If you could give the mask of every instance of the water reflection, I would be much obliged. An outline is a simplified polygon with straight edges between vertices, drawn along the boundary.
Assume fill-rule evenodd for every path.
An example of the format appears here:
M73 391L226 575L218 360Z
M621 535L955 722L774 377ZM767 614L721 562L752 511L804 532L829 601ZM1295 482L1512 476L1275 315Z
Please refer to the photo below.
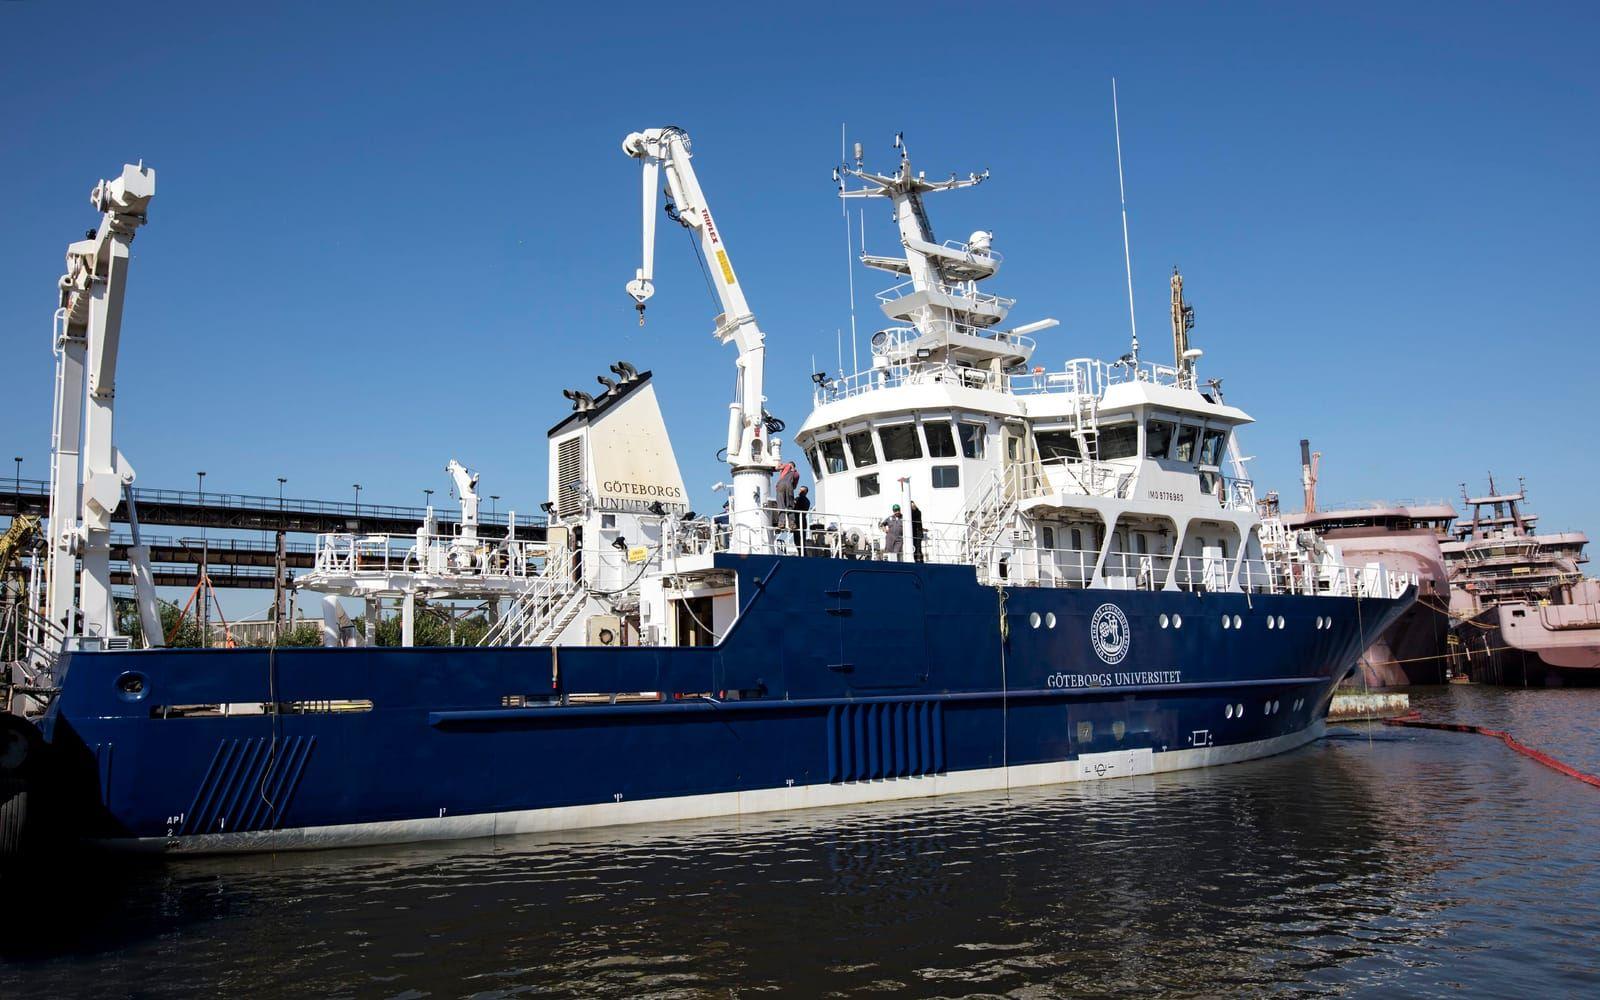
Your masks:
M1153 995L1402 989L1408 993L1569 991L1596 974L1597 876L1590 832L1600 815L1600 795L1477 738L1377 728L1342 731L1320 744L1280 758L1210 771L941 800L457 844L81 870L41 928L7 946L0 987L6 995L82 993L110 977L126 992L291 990L333 995L506 994L526 990L593 995L693 995L769 988L817 994L886 989L920 994ZM1528 962L1558 945L1560 960Z

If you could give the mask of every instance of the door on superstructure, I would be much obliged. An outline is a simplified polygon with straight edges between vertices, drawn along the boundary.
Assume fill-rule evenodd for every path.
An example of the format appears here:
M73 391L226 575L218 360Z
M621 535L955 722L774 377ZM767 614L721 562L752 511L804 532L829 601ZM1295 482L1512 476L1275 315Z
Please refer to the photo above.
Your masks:
M1037 465L1031 458L1030 438L1026 426L1020 423L1006 422L1001 427L1001 459L1003 474L1008 478L1011 495L1017 498L1039 494L1042 488Z
M713 629L713 598L709 596L676 598L673 603L676 610L675 633L678 646L712 646L716 644L717 637Z

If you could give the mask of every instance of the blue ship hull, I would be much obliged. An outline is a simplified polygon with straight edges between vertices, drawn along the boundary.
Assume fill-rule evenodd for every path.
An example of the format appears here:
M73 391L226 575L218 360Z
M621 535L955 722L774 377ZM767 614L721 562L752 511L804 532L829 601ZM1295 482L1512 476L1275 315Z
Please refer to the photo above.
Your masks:
M1320 735L1335 684L1356 667L1358 654L1413 600L1030 588L981 587L970 566L906 565L778 556L718 556L718 564L736 573L741 618L717 646L704 648L431 648L172 650L78 653L66 657L63 690L42 723L57 766L57 807L74 834L120 846L179 851L261 850L467 837L878 800L1203 766L1280 752ZM1120 611L1126 632L1111 655L1093 640L1107 604ZM254 714L194 714L196 706L251 705ZM609 695L657 691L660 700L610 703Z

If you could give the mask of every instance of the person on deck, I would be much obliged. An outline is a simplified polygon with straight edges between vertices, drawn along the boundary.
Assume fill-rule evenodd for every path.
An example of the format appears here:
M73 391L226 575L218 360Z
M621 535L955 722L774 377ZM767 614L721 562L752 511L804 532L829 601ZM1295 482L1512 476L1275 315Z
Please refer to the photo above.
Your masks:
M891 561L901 561L903 546L903 538L904 524L900 506L896 503L892 508L892 514L882 523L885 533L884 549L886 558Z
M911 501L910 505L911 513L910 519L914 552L914 560L919 563L924 561L924 548L925 530L923 524L922 512L915 501Z
M779 467L775 488L777 505L780 510L792 510L794 497L799 480L797 468L793 462L786 461Z
M806 539L811 503L806 486L802 485L797 488L793 501L793 509L791 515L790 532L801 555L808 554L806 550Z
M793 462L785 461L779 468L775 485L774 505L775 509L772 515L773 538L775 542L790 528L790 512L793 506L795 490L799 479L797 468Z

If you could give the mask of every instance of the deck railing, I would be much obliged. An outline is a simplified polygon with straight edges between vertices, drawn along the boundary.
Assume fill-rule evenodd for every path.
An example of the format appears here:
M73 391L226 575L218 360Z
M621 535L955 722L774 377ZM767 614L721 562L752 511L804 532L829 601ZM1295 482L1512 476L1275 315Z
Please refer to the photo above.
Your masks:
M508 545L494 539L480 539L474 544L464 544L460 536L430 535L421 540L415 535L329 533L316 536L313 576L347 576L370 573L442 574L524 579L538 572L534 559L544 550L537 543L512 543Z
M967 547L968 527L964 524L924 521L920 562L974 566L984 584L1083 588L1098 584L1108 589L1158 591L1169 587L1192 592L1235 592L1323 596L1395 597L1417 582L1417 576L1387 571L1375 565L1363 567L1266 559L1110 551L1101 565L1099 551L1032 546L1001 538ZM729 551L760 551L878 561L911 561L918 546L908 543L906 554L887 550L882 519L811 512L774 512L772 524L752 529L706 520L668 522L662 551L669 572L675 559ZM908 518L903 531L912 531Z
M1101 397L1108 386L1136 382L1182 388L1195 388L1193 375L1167 365L1107 362L1096 359L1074 359L1056 371L1040 367L997 374L981 368L952 365L946 362L903 359L890 364L824 379L814 393L814 405L850 398L868 392L911 385L944 383L1014 394L1062 393ZM1002 331L952 324L970 335L999 340L1030 352L1034 345L1031 338ZM900 338L907 328L891 328L885 332Z

